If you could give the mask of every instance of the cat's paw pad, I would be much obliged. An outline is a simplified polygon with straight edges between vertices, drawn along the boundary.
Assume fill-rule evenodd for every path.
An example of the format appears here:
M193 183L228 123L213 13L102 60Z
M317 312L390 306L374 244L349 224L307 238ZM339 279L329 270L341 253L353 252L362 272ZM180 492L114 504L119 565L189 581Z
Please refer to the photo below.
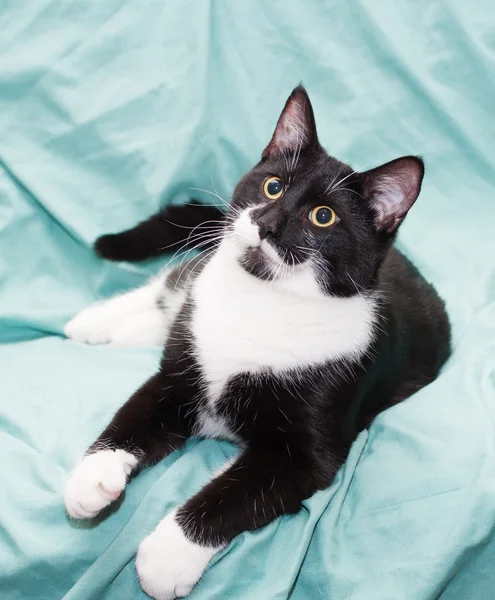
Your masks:
M156 529L140 545L136 559L136 567L142 588L152 598L156 600L170 600L187 596L201 577L210 560L220 548L205 547L190 541L184 534L180 525L175 521L176 510L163 519Z
M77 519L94 517L104 508L118 498L125 487L127 477L138 461L133 455L123 450L103 450L85 456L72 473L67 484L65 494L65 504L67 512L70 516Z
M78 342L94 345L110 343L110 333L113 322L113 316L104 303L100 303L88 307L80 312L64 326L64 333L66 337Z

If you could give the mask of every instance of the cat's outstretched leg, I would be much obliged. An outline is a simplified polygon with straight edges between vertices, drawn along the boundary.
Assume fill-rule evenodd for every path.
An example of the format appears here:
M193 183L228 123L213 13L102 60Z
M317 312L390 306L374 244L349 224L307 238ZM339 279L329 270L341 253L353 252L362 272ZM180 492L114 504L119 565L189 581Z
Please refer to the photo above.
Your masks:
M294 453L290 456L286 448L274 449L264 447L259 449L249 448L227 469L203 488L200 492L180 508L168 514L151 534L140 545L136 560L136 568L144 591L154 599L165 600L186 596L201 577L211 558L241 532L258 529L268 524L279 516L298 512L302 501L318 489L308 476L309 470L305 467L301 468ZM341 465L335 464L335 470Z
M109 344L117 346L162 346L166 340L167 332L167 316L159 307L159 301L164 289L164 285L167 274L158 277L142 287L92 305L83 310L67 323L64 329L65 335L75 341L90 344Z
M167 340L169 332L186 299L188 287L204 265L204 255L201 254L163 272L144 286L129 292L92 305L82 311L66 324L64 332L67 337L79 342L90 344L108 344L114 346L163 346Z
M131 474L140 468L155 463L182 445L190 434L192 424L187 416L187 412L179 409L184 403L191 404L191 393L187 387L174 379L173 385L160 371L145 383L116 414L109 425L90 448L72 473L66 487L65 503L68 514L74 518L90 518L95 516L104 508L118 498L124 489L127 481Z

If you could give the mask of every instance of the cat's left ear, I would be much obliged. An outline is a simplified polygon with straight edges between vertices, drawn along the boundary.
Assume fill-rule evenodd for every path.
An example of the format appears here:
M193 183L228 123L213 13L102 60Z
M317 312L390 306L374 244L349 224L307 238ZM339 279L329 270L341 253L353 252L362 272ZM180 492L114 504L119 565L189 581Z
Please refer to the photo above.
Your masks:
M298 152L318 143L315 121L312 106L308 95L306 91L302 86L298 86L293 91L287 101L278 121L271 140L263 152L262 159L273 158L281 153L287 153Z
M369 201L375 213L375 222L377 230L391 233L396 230L418 197L421 187L424 174L424 164L421 158L413 156L407 156L392 161L362 174L363 180L364 197Z

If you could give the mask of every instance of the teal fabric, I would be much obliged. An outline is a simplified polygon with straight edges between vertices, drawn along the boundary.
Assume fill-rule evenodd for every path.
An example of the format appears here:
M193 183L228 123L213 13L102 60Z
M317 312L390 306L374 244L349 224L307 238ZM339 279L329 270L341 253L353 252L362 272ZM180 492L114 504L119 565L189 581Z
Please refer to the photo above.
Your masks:
M85 347L62 338L63 324L87 303L141 283L159 263L136 266L104 264L91 253L91 242L100 234L131 226L166 202L181 202L192 194L214 199L199 187L228 198L239 176L257 161L291 88L302 79L313 99L321 140L331 153L361 169L410 152L424 155L428 170L421 198L401 229L400 245L446 298L454 329L454 355L439 379L405 403L382 414L356 441L348 461L332 487L308 500L298 515L279 519L264 530L239 536L208 571L190 598L365 600L488 600L495 597L495 404L494 385L495 325L495 118L495 15L492 1L391 0L230 2L198 0L7 1L0 5L0 452L0 599L116 600L145 598L136 579L133 559L137 545L171 507L191 496L236 449L224 442L191 440L185 449L134 479L117 509L98 524L73 524L64 516L63 491L69 470L122 402L156 367L160 351Z

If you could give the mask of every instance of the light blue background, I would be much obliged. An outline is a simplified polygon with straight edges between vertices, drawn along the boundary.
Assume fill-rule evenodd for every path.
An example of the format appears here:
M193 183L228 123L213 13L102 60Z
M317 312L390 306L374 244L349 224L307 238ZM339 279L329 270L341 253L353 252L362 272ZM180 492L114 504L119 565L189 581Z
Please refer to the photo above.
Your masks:
M97 235L134 225L166 202L181 202L200 187L228 198L238 178L257 161L289 92L302 79L313 100L321 141L333 155L364 169L404 154L419 153L426 159L427 173L422 195L401 230L400 245L445 296L454 327L455 354L439 379L407 402L383 414L359 439L332 489L316 494L296 517L283 518L263 530L237 538L192 594L190 598L365 600L488 600L495 597L495 460L494 453L495 241L495 11L492 1L389 0L230 2L226 0L34 0L2 3L0 11L0 351L0 598L7 600L119 600L142 597L132 561L138 544L170 507L188 498L235 449L215 441L195 442L130 483L122 506L97 526L73 526L65 517L62 496L68 471L118 407L156 367L160 351L84 347L60 337L64 323L90 301L139 284L156 266L109 265L94 258L90 245Z

